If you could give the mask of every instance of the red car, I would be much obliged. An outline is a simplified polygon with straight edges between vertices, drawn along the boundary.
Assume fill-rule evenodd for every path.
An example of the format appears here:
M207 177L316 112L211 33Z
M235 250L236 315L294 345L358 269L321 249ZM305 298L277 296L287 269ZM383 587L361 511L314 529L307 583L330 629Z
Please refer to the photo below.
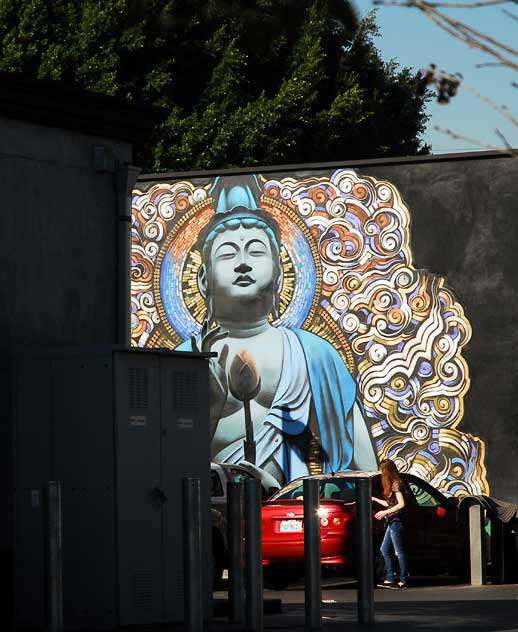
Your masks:
M448 572L457 575L466 573L468 560L468 526L457 518L457 499L446 497L428 483L413 475L403 473L402 477L408 486L406 545L410 572L415 575ZM355 490L354 479L358 477L372 477L372 496L382 497L381 478L379 472L344 472L333 475L326 474L309 477L320 481L321 562L324 567L339 567L342 572L355 574L354 542L355 538ZM263 561L265 578L280 588L297 567L302 568L304 563L303 505L302 496L304 478L293 481L274 494L262 507ZM384 531L384 522L373 519L373 531L376 580L382 579L383 561L379 548ZM373 514L381 508L377 504L373 504Z

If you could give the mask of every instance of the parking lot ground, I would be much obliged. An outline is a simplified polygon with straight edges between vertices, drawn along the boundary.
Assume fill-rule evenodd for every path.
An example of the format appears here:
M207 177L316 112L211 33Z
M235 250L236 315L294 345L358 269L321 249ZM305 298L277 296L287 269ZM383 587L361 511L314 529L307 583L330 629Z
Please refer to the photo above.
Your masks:
M348 632L396 630L400 632L417 631L468 632L518 632L518 584L475 586L460 584L451 578L413 578L410 587L405 590L376 589L374 594L375 600L375 625L357 624L356 602L357 598L356 583L348 579L323 580L322 630L342 630ZM294 582L286 591L264 591L265 600L282 600L281 613L270 614L266 613L264 618L265 630L294 632L304 630L304 584ZM209 632L244 631L246 626L229 624L225 616L218 616L206 627ZM214 594L217 599L225 599L226 592L222 590Z

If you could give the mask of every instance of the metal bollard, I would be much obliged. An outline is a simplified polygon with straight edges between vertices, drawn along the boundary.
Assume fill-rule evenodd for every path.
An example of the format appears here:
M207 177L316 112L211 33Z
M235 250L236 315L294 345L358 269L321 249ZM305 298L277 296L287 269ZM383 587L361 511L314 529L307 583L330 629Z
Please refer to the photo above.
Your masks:
M62 532L61 509L61 481L48 481L45 486L46 514L47 556L47 628L49 632L63 632L63 594L62 571Z
M243 486L241 482L227 482L228 552L229 561L228 574L229 582L228 586L229 590L229 621L232 623L244 623L244 580L243 557Z
M319 481L315 479L304 479L303 484L304 522L304 553L305 575L305 626L309 629L321 629L322 621L321 605L322 601L321 568L320 526L319 505Z
M498 584L502 584L506 582L507 568L507 562L505 554L505 524L498 518L493 516L490 520L490 539L491 561L491 582L493 585Z
M371 508L372 486L370 478L357 478L356 495L357 529L358 589L358 623L374 623L373 549L372 530L372 513Z
M261 507L260 481L255 479L247 479L245 483L245 540L246 560L245 573L246 595L246 622L247 630L251 632L263 632L263 584L262 561L262 535L261 530L262 526Z
M184 579L184 617L185 629L189 632L202 632L203 624L202 579L201 568L202 563L201 554L201 529L200 478L183 478L183 547Z
M477 501L470 501L469 510L469 525L470 555L471 585L483 585L487 583L486 576L486 562L484 534L483 515L482 508Z

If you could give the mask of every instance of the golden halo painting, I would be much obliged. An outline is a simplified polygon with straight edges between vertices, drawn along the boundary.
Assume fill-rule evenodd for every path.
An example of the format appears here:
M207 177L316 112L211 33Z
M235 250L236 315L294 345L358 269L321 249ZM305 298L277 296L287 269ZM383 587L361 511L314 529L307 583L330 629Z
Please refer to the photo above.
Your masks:
M469 387L469 373L462 352L472 333L462 307L440 277L414 268L410 239L410 213L397 189L390 183L342 169L321 175L275 179L260 175L222 176L204 182L172 180L156 183L133 194L131 297L132 305L132 345L218 351L218 358L211 360L211 429L213 460L235 463L249 461L282 484L304 474L352 469L376 469L380 459L392 458L401 471L416 474L449 495L488 494L484 441L458 430L463 414L463 399Z

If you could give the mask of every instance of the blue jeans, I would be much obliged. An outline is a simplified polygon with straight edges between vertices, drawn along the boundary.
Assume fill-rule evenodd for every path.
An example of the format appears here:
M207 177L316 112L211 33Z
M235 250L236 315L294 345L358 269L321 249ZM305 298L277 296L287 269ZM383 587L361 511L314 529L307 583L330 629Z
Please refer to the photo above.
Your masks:
M404 530L403 523L396 521L388 525L380 549L384 559L386 574L386 580L393 582L396 576L393 565L392 554L392 548L394 550L399 562L400 578L400 582L406 582L408 578L406 555L403 542Z

